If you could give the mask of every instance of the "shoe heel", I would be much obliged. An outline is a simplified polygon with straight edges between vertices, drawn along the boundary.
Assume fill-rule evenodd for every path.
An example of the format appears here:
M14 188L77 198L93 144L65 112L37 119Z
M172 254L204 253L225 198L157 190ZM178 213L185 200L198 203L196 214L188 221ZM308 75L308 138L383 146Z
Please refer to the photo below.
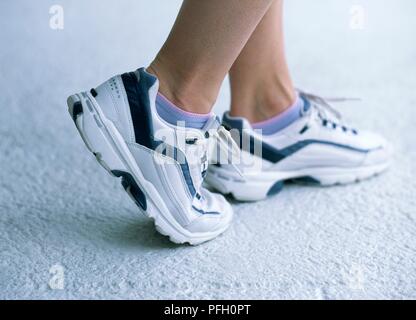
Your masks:
M113 171L125 172L127 171L126 167L115 150L109 138L103 121L96 110L91 99L87 93L81 93L69 97L67 101L68 107L68 111L74 122L87 148L91 152L102 167L113 176L115 176Z

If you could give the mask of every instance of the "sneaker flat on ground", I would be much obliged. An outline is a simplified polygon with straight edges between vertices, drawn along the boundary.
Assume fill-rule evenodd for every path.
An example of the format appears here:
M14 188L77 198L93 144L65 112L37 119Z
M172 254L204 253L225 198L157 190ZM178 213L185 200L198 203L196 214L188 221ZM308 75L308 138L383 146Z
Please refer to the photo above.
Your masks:
M212 187L225 194L232 194L237 200L246 201L262 200L269 195L279 193L285 180L293 180L301 182L315 183L323 185L346 184L371 177L387 169L390 158L390 148L388 143L379 135L369 132L352 129L341 124L339 115L321 98L309 94L299 93L304 103L301 117L284 129L272 135L264 135L254 130L246 119L238 117L232 117L226 112L223 117L223 125L232 132L241 149L241 157L238 166L239 170L243 173L243 177L239 176L226 164L214 165L209 168L206 182Z
M88 149L93 153L100 164L111 174L122 179L122 185L143 213L154 220L157 230L161 233L170 237L172 242L198 244L216 237L227 229L232 219L232 209L222 195L210 192L202 186L208 163L207 154L209 136L206 132L219 127L219 121L215 118L210 119L203 130L186 128L172 125L160 118L156 111L155 102L158 89L158 79L144 70L140 69L135 72L127 73L113 77L95 89L70 96L68 100L69 112L75 123L78 130Z

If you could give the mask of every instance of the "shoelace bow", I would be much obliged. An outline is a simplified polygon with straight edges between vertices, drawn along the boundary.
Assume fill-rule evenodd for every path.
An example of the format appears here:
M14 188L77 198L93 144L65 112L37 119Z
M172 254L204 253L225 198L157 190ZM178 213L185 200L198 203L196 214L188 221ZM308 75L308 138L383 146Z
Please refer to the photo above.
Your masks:
M225 127L221 125L218 118L213 118L207 121L209 122L204 126L206 140L213 139L218 146L220 150L220 154L224 154L228 155L231 150L232 158L227 161L228 163L240 177L243 177L242 173L238 167L232 162L232 159L240 159L241 152L239 147L232 137L229 131ZM218 159L214 159L213 158L214 162L218 162ZM200 139L196 141L199 143Z
M337 122L332 122L339 125L342 119L341 113L332 106L329 102L335 103L339 102L352 101L361 101L361 98L345 97L337 97L325 98L318 95L314 94L298 89L295 89L298 91L299 95L307 99L318 112L318 114L321 119L331 121L331 119L335 118ZM331 116L328 115L333 115Z

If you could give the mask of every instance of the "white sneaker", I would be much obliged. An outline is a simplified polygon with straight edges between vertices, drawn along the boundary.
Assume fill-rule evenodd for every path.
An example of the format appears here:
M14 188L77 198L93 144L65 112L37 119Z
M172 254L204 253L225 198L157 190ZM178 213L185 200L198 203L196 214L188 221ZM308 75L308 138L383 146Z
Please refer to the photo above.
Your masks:
M302 182L317 183L325 186L339 184L346 184L368 178L382 172L388 167L391 153L388 143L380 136L370 132L358 131L342 125L338 113L322 98L301 92L300 96L304 101L304 106L301 117L289 126L273 135L262 135L254 130L246 119L239 117L232 117L226 112L223 117L223 125L228 129L242 150L240 161L237 165L243 176L238 175L229 165L219 164L210 166L206 180L210 186L225 194L231 194L238 200L247 201L263 200L266 196L278 193L287 179Z
M208 121L204 130L192 129L171 125L160 118L156 110L155 103L159 83L156 77L142 69L113 77L95 89L70 96L68 100L69 112L75 123L78 130L88 149L93 153L100 164L113 176L122 177L122 185L144 214L154 219L157 231L170 237L171 242L198 244L216 237L227 229L232 219L232 209L222 195L211 193L202 186L208 163L207 150L210 136L207 132L219 127L219 120L215 117Z

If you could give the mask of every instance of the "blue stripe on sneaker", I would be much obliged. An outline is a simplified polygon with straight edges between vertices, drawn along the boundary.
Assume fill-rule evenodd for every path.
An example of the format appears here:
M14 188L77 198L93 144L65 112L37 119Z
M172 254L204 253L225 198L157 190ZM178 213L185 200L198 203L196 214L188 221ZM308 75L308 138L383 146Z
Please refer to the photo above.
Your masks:
M243 119L232 119L228 118L224 114L223 120L223 124L229 129L234 129L238 130L239 138L235 136L234 131L231 132L233 137L238 143L241 149L249 152L254 155L255 153L254 146L255 142L261 144L262 148L262 158L266 160L271 162L276 163L288 157L307 146L313 144L318 144L329 145L357 152L364 153L370 152L374 149L362 149L349 146L329 141L320 140L314 139L303 140L282 149L278 149L266 143L255 138L243 130ZM243 139L243 135L249 135L249 139ZM245 143L246 145L248 140L250 146L244 145L243 141L247 141Z
M277 149L270 145L264 142L255 142L262 144L262 158L271 162L276 163L292 155L307 146L312 144L316 144L329 145L340 148L357 152L364 153L368 153L372 149L362 149L328 141L309 139L311 140L303 140L282 149ZM250 136L250 153L254 155L254 144L255 138L252 136Z
M136 143L144 146L154 151L160 144L164 144L165 147L162 153L165 155L170 157L179 162L184 178L191 196L194 197L196 193L196 190L193 183L188 163L184 154L181 150L173 146L168 145L162 141L154 139L154 133L150 103L149 90L155 83L157 79L142 68L138 70L140 78L139 80L135 72L126 73L121 76L128 100L134 129Z
M214 215L218 215L221 213L214 211L205 211L194 206L192 206L192 210L193 209L199 213L202 214L209 214Z
M129 103L134 130L136 142L141 145L154 150L154 140L152 118L150 106L149 89L153 86L157 79L141 69L139 70L140 78L140 82L139 80L134 72L126 73L121 76L125 89Z
M189 166L185 155L181 150L162 141L158 140L155 143L155 148L161 145L163 145L162 149L163 147L163 150L159 150L162 154L171 158L177 161L179 164L189 191L192 197L194 197L196 193L196 190L194 186L190 172Z

